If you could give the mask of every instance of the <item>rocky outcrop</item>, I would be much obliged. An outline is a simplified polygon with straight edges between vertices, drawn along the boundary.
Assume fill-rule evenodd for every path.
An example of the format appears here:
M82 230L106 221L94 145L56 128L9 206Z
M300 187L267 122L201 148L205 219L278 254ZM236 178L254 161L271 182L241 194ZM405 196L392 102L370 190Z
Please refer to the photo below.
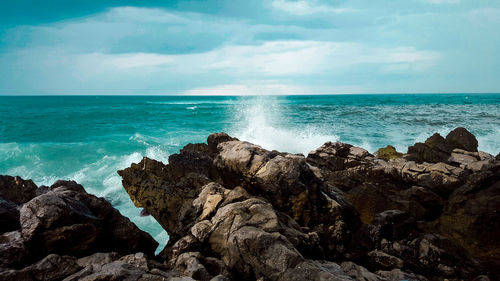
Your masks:
M407 159L419 162L430 162L428 163L448 162L452 152L454 149L458 149L473 152L477 152L478 142L474 135L464 128L458 127L452 131L444 138L439 134L437 133L428 138L424 143L418 143L408 148L408 152Z
M129 219L124 217L105 200L87 193L81 185L71 181L58 181L49 187L38 187L31 181L26 181L18 177L0 176L2 195L0 219L2 221L0 237L0 280L144 280L165 280L165 276L174 277L176 273L168 270L160 263L147 259L147 257L154 257L154 252L158 244L150 235L138 229Z
M155 257L154 252L157 244L149 235L141 231L103 199L87 193L81 185L68 181L58 181L51 186L38 188L30 181L2 175L0 180L0 280L315 280L498 280L500 264L500 217L500 158L477 151L477 140L463 128L458 128L444 138L437 134L403 154L389 146L372 155L364 149L340 142L328 142L306 156L266 150L257 145L235 139L223 133L209 135L206 144L188 144L177 154L170 155L168 164L147 158L119 172L123 180L123 185L142 215L152 215L170 235L167 246Z
M483 152L470 151L471 138L460 129L450 135L450 141L435 134L425 145L425 157L416 159L411 153L403 155L390 148L378 152L380 159L361 148L338 142L329 142L305 156L266 150L257 145L238 140L222 133L210 135L206 144L190 144L169 158L169 165L145 157L141 162L119 172L123 179L123 185L136 205L155 217L171 236L168 244L159 256L170 266L182 274L198 280L209 280L217 277L235 280L436 280L448 279L458 280L494 277L498 266L496 256L499 247L493 239L497 235L498 205L486 200L487 196L495 201L498 178L498 160ZM470 207L465 201L465 195L476 194ZM491 228L484 225L483 214L491 223ZM433 162L421 161L428 156Z

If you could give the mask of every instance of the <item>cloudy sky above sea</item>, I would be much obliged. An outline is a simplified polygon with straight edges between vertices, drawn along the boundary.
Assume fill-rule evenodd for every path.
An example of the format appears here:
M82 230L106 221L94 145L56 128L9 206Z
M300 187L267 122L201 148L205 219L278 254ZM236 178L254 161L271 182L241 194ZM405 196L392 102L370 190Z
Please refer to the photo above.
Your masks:
M156 0L1 0L0 5L0 95L29 94L192 94L196 95L283 94L390 93L500 92L500 0L337 0L333 1L301 0L162 1Z

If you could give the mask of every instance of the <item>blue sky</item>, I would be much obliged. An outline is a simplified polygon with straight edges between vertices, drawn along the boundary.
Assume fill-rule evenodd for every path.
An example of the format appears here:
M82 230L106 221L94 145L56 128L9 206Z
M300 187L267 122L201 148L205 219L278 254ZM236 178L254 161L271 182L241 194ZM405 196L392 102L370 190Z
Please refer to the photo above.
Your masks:
M232 1L86 0L2 0L0 4L0 94L270 94L400 93L500 92L500 0L366 0L308 1L302 0Z

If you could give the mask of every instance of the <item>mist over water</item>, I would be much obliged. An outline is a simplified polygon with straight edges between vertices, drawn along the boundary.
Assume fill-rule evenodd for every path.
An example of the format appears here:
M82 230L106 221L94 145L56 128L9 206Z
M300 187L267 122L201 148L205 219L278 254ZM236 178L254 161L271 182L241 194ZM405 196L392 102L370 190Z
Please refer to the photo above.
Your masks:
M168 236L152 217L141 217L121 185L121 179L115 172L139 161L145 156L167 163L169 155L176 153L188 142L204 142L210 133L223 131L242 140L253 142L267 149L306 154L327 141L342 141L362 147L372 152L391 143L400 151L406 152L408 146L418 141L422 141L435 132L445 135L456 126L464 126L475 134L479 142L479 149L495 155L500 151L500 95L485 95L370 95L314 96L215 97L99 96L0 97L0 174L17 175L27 179L32 179L39 185L51 185L56 179L72 179L83 185L89 193L104 197L142 229L149 232L163 245L167 242Z

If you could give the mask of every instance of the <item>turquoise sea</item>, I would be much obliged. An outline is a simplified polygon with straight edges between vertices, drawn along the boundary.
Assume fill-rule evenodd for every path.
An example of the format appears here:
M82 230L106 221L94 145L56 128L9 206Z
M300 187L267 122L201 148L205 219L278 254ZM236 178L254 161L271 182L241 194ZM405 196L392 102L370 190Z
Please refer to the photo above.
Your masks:
M418 141L423 141L434 132L445 134L457 126L464 126L478 137L479 149L495 155L500 151L500 94L484 94L394 95L277 96L235 97L149 96L0 96L0 174L16 175L33 180L39 185L50 185L57 179L72 179L82 184L90 192L107 199L124 214L164 245L169 237L151 217L140 217L121 185L121 179L116 172L147 156L167 163L169 154L175 153L188 142L204 142L210 133L224 131L243 140L254 142L265 148L304 154L328 141L341 141L364 147L372 152L388 144L394 145L398 150L406 152L407 147Z

